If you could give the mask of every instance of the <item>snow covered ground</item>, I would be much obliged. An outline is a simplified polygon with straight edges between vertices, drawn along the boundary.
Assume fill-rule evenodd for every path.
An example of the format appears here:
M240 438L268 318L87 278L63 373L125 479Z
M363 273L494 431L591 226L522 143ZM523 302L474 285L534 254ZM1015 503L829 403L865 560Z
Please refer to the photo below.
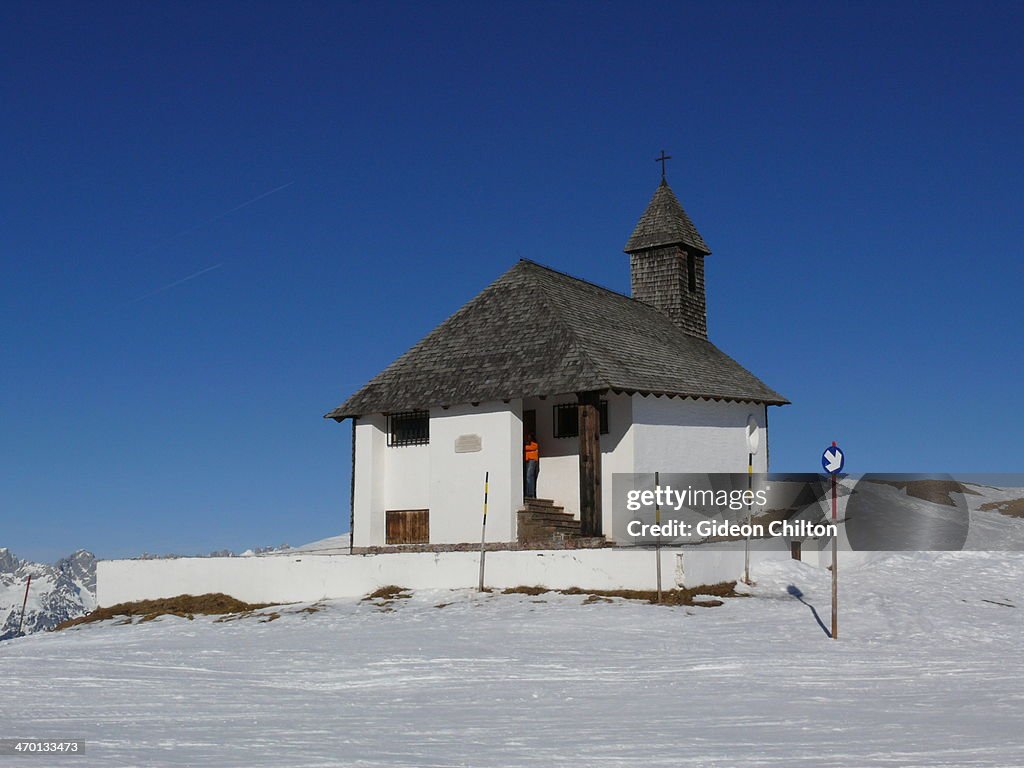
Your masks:
M0 737L87 740L87 754L52 761L77 765L360 766L995 766L1024 766L1024 554L1003 552L879 555L861 566L841 570L840 641L830 641L814 616L829 624L830 576L824 570L789 560L761 567L753 597L731 599L719 608L670 608L623 601L585 603L583 596L479 595L467 592L422 592L384 605L352 600L332 601L317 613L299 613L300 606L284 606L274 622L257 616L226 623L168 618L133 626L96 625L13 640L0 645Z

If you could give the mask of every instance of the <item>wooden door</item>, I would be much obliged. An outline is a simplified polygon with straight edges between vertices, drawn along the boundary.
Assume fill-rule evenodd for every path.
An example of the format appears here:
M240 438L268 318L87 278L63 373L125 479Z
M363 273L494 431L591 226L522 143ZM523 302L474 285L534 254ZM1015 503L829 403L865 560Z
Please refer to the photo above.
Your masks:
M429 510L424 509L420 510L386 510L386 544L424 544L429 543Z

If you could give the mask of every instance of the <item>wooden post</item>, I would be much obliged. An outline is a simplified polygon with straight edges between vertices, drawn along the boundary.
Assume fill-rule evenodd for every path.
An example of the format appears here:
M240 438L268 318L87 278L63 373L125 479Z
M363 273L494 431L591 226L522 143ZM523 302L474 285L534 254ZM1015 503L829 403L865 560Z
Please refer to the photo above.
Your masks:
M33 575L29 574L26 585L24 600L19 623L18 636L22 635L25 614L30 587Z
M585 537L602 537L601 476L600 422L600 394L596 392L580 392L578 396L579 458L580 506L581 534Z

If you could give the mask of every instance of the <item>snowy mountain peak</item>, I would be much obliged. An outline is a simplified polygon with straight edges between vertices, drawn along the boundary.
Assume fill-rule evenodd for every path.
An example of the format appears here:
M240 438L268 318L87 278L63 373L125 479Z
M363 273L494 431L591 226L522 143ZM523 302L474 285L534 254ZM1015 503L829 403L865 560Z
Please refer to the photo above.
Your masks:
M17 635L29 576L32 580L29 588L23 630L25 634L50 629L64 621L84 614L95 608L96 575L94 555L86 550L80 550L52 565L30 562L17 557L7 547L0 548L0 641Z
M63 576L72 581L84 585L90 593L95 593L96 583L96 558L92 553L85 550L79 550L71 555L58 561L55 566Z
M7 547L0 547L0 574L13 573L18 569L22 561L14 556Z

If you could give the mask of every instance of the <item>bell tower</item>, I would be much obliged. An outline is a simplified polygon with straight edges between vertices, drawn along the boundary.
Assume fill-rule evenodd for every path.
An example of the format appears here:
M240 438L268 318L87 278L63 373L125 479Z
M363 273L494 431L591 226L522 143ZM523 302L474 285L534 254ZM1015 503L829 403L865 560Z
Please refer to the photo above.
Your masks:
M623 250L630 256L631 297L659 309L686 333L707 339L707 328L704 259L711 252L667 183L664 173L664 161L670 158L663 154L659 159L662 163L662 180Z

